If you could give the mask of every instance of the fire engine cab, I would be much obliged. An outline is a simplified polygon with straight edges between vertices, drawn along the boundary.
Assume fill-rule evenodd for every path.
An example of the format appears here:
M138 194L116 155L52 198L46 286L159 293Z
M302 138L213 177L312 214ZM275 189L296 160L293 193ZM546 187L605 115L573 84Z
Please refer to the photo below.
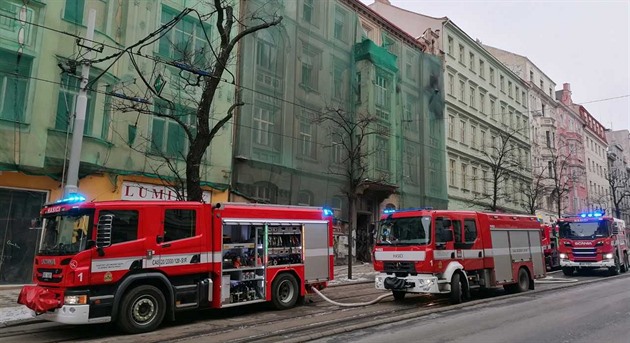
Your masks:
M545 266L541 243L541 226L536 217L532 216L464 211L421 209L387 211L379 222L378 235L374 250L374 268L379 273L374 281L377 289L392 290L395 300L402 300L406 293L426 293L449 294L452 303L459 303L470 296L470 289L474 287L488 288L502 285L507 291L520 292L534 288L534 279L545 276Z
M328 210L313 207L225 203L213 205L193 202L159 201L122 201L84 202L80 196L45 205L41 213L43 224L42 242L34 263L34 286L24 286L17 301L27 306L43 319L71 324L115 322L126 332L135 333L155 330L165 318L172 320L179 311L238 306L260 302L271 302L278 310L293 307L305 294L309 287L324 288L333 277L332 218Z
M608 216L601 212L591 212L569 217L558 219L560 263L563 273L568 276L577 271L587 269L608 268L610 274L615 275L628 270L630 266L629 257L629 245L625 221Z

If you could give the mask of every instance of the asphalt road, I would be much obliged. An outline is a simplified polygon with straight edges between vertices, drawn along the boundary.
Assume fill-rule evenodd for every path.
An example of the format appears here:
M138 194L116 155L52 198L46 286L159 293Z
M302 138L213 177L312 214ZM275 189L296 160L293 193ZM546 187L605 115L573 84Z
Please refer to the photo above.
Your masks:
M504 299L498 298L492 302L456 310L430 314L426 316L370 328L313 341L317 343L332 342L441 342L491 343L498 342L536 342L589 343L593 342L622 343L630 343L630 279L625 277L563 289L556 292L545 292Z

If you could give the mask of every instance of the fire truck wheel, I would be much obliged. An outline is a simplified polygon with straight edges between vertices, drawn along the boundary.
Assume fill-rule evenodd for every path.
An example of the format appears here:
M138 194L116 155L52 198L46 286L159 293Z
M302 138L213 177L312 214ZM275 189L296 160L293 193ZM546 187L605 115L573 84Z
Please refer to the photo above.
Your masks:
M166 302L163 294L158 288L148 285L141 285L129 291L124 297L122 301L117 323L120 328L124 331L131 334L153 331L160 325L165 315L166 309Z
M293 275L286 273L284 273L277 276L272 283L272 302L274 307L279 310L289 309L295 306L299 296L299 290L297 281Z
M615 257L614 261L615 265L613 267L609 268L609 273L612 277L613 276L620 274L621 270L621 268L619 258L616 254Z
M393 295L395 301L400 301L404 300L406 292L402 291L392 291Z
M624 256L623 263L621 266L621 272L624 273L630 270L630 262L628 261L628 257L627 253L624 252Z
M518 278L518 282L516 288L515 286L515 291L519 293L525 292L529 289L530 285L530 278L528 273L525 268L521 268L519 269Z
M459 304L463 302L464 294L464 287L465 287L461 280L460 274L456 272L456 273L453 274L451 281L450 303L453 304Z
M565 276L572 276L574 274L575 270L574 268L570 267L564 267L563 266L562 271Z

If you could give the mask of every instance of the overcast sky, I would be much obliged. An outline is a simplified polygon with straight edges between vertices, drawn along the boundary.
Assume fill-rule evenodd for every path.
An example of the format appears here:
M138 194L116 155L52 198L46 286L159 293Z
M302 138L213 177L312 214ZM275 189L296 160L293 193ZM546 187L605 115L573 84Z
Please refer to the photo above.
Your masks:
M629 42L630 0L552 0L547 1L503 0L389 0L394 6L435 17L447 16L469 35L480 40L485 44L526 56L556 83L556 90L561 89L564 82L571 83L573 102L583 103L589 112L607 128L620 129L630 129L630 103ZM375 0L360 0L368 5ZM597 101L616 97L621 98L602 101Z

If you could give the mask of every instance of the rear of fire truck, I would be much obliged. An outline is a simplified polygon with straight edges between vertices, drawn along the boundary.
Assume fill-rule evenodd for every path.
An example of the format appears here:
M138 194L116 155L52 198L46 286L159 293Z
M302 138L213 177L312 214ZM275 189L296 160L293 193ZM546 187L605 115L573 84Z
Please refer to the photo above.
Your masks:
M558 219L560 263L563 273L569 276L580 270L607 268L611 276L627 271L630 266L628 258L628 246L625 223L621 220L606 216L601 212L582 213L578 216Z

